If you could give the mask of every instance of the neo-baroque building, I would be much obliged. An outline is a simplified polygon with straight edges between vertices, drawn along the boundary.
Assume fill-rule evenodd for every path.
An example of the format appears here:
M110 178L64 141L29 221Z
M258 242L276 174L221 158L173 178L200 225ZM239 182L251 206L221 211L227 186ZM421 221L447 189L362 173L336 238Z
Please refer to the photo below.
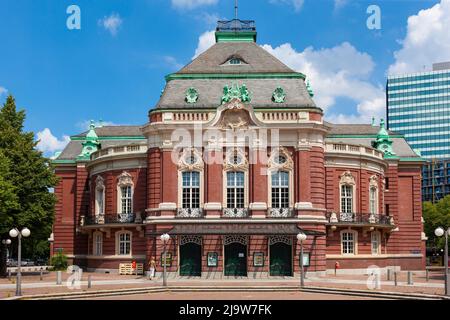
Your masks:
M386 130L383 121L379 125L334 125L323 120L323 110L313 102L313 93L303 74L292 70L256 44L256 30L253 21L232 20L219 22L216 34L216 44L179 71L166 77L166 86L157 105L148 114L148 122L142 126L91 126L90 131L71 137L70 143L54 161L56 173L61 179L55 191L58 198L53 234L52 253L62 251L76 264L97 271L117 271L120 263L139 262L146 266L154 258L158 273L162 270L162 234L169 233L167 270L173 275L226 277L231 276L293 276L300 271L299 245L296 236L301 230L308 236L304 244L304 263L308 272L324 273L339 264L339 268L363 273L370 266L422 269L425 263L425 245L421 209L421 158L411 149L402 136Z

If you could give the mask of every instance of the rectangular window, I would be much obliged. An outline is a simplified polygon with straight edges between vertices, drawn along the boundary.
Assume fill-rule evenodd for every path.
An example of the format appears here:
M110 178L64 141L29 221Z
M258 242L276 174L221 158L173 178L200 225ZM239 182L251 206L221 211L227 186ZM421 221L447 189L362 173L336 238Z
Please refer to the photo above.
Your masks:
M244 184L244 172L227 172L227 208L244 208L244 195L245 191Z
M341 212L344 213L353 213L353 187L349 185L342 185L341 188Z
M132 213L132 187L130 186L125 186L121 187L121 213Z
M121 233L119 236L119 255L130 255L131 253L131 234L129 233Z
M182 208L200 208L200 172L182 172Z
M95 212L97 215L105 213L104 212L104 200L103 202L104 196L104 189L102 188L98 188L96 191L96 212Z
M355 236L353 232L343 232L341 242L342 240L342 254L355 254Z
M371 249L372 255L378 255L380 252L380 233L378 232L372 232L371 235Z
M100 256L102 255L103 239L103 234L99 233L95 233L94 236L94 250L93 254L96 256Z
M282 172L274 172L271 177L272 181L271 198L272 196L272 208L289 208L289 173L281 171Z
M389 178L386 177L385 180L385 189L388 190L389 190Z

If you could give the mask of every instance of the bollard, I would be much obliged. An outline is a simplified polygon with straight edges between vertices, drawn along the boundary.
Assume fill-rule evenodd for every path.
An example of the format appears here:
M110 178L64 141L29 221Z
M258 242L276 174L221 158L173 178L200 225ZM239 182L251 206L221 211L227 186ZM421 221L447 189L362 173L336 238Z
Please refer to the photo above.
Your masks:
M391 281L392 279L392 269L387 269L387 281Z
M377 273L375 275L375 285L376 289L381 289L380 275L381 274Z
M426 280L428 283L429 279L429 271L427 267L426 272Z
M62 283L62 273L61 271L57 271L56 276L57 274L57 279L56 283L57 285L61 285Z
M408 271L407 277L408 285L413 285L413 281L412 272L410 271Z
M397 273L398 272L394 271L394 283L396 287L397 285Z
M88 289L92 288L92 277L90 274L88 277Z
M41 267L40 274L40 281L43 281L43 271Z
M11 280L11 269L8 269L8 280Z

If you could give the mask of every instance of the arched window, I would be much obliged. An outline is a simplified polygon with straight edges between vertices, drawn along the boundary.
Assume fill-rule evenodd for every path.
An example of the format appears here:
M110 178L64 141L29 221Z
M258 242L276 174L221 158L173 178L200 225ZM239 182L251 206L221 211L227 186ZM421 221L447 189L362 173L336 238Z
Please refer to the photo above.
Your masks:
M269 173L269 205L271 209L271 216L287 216L289 209L293 207L293 161L289 151L282 147L273 150L269 159L268 167Z
M95 215L101 215L105 213L105 207L104 209L105 199L105 190L104 179L100 176L99 175L96 179L95 198Z
M353 213L353 186L349 185L341 185L341 212L344 213Z
M369 208L370 214L374 214L372 215L378 214L378 177L375 175L370 178L369 189Z
M196 148L186 148L179 154L178 163L178 175L179 179L178 203L178 207L181 212L188 212L190 216L193 211L189 210L182 210L185 209L200 209L195 211L195 215L199 214L203 204L203 197L202 193L203 185L203 170L204 166L201 153Z
M271 198L272 208L290 208L289 201L289 173L285 171L277 171L272 173L271 178L272 185L271 190Z
M182 208L200 208L200 173L196 171L187 171L182 173Z
M245 208L245 186L244 181L245 179L244 172L237 172L231 171L233 172L227 172L227 208L233 209L234 208Z
M118 179L118 214L129 214L133 213L133 189L134 187L132 177L129 173L123 172Z
M344 255L353 255L357 254L357 232L352 230L345 230L341 231L341 253Z
M132 249L132 233L129 231L120 231L116 233L116 253L117 255L130 256L132 252L131 247Z
M103 233L101 232L94 232L93 235L93 255L97 256L101 256L103 253Z
M356 185L354 177L350 171L345 171L340 177L340 181L339 185L340 189L340 210L342 214L348 214L355 212L355 191ZM345 215L345 219L351 219L351 216L347 217Z
M376 255L380 254L381 240L381 235L379 231L374 231L372 232L371 233L371 251L372 255Z

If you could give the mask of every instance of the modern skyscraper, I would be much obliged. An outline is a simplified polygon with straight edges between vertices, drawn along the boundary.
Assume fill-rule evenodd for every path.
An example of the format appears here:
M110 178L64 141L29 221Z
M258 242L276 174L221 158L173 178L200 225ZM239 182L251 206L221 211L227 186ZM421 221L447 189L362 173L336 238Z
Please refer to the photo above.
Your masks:
M388 129L403 134L412 148L420 152L423 158L429 159L429 163L423 168L423 201L436 201L450 193L450 161L443 161L450 158L450 62L434 63L431 71L410 74L389 76L387 83L387 103Z

